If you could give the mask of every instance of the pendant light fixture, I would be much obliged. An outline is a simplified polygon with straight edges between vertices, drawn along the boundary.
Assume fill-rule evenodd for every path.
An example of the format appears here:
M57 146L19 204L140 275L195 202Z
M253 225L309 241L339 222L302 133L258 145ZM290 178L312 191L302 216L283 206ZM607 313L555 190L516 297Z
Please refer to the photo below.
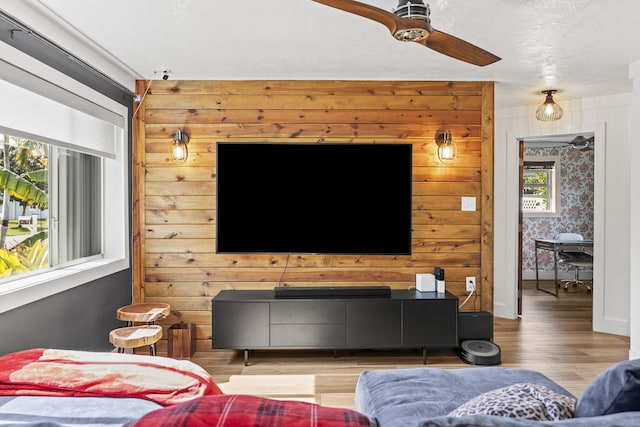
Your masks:
M558 120L562 117L563 113L562 109L553 99L553 93L558 91L554 89L541 91L541 93L546 94L546 98L543 104L538 107L536 111L536 118L541 121L551 121Z

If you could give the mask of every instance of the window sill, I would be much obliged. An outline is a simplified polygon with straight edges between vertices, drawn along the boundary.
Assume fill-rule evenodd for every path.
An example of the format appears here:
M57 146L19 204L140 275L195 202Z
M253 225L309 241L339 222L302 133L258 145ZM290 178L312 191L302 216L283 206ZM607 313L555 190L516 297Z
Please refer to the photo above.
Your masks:
M531 212L523 212L523 217L526 218L552 218L556 217L556 218L561 216L560 213L552 212L539 212L535 213Z
M128 260L124 258L116 259L105 258L86 262L36 275L25 278L19 278L13 281L0 284L0 314L33 302L90 282L129 268Z

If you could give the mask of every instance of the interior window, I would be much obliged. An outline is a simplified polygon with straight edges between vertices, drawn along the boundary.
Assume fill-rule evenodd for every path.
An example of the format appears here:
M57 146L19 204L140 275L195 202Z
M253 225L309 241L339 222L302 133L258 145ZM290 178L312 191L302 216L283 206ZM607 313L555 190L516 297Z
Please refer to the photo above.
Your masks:
M560 162L559 157L533 157L529 158L525 158L523 174L523 193L521 197L522 211L525 216L550 216L559 215L560 203L558 180L560 168Z

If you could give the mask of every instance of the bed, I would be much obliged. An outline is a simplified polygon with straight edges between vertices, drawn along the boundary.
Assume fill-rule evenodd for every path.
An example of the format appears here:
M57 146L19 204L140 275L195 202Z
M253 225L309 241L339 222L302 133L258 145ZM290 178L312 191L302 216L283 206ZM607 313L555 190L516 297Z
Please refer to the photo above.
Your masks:
M76 427L80 426L103 427L177 427L213 425L222 426L352 427L371 427L371 419L355 410L328 407L302 401L269 399L257 396L234 394L224 395L214 381L211 375L197 365L187 360L178 360L157 356L50 349L32 349L0 356L0 426Z
M110 427L121 426L139 419L144 415L163 407L153 402L138 398L82 397L22 396L0 396L0 426L74 426L97 426Z
M52 349L39 348L16 352L0 357L0 425L95 426L121 426L136 420L154 410L190 401L199 397L222 394L210 374L190 361L140 355Z

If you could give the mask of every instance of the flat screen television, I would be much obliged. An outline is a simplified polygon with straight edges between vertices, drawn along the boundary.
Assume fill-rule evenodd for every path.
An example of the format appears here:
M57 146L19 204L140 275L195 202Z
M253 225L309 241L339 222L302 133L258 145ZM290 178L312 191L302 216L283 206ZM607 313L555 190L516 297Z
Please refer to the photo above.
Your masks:
M406 255L411 254L412 180L412 144L334 143L256 143L218 142L216 149L217 162L216 177L216 253L252 253Z

